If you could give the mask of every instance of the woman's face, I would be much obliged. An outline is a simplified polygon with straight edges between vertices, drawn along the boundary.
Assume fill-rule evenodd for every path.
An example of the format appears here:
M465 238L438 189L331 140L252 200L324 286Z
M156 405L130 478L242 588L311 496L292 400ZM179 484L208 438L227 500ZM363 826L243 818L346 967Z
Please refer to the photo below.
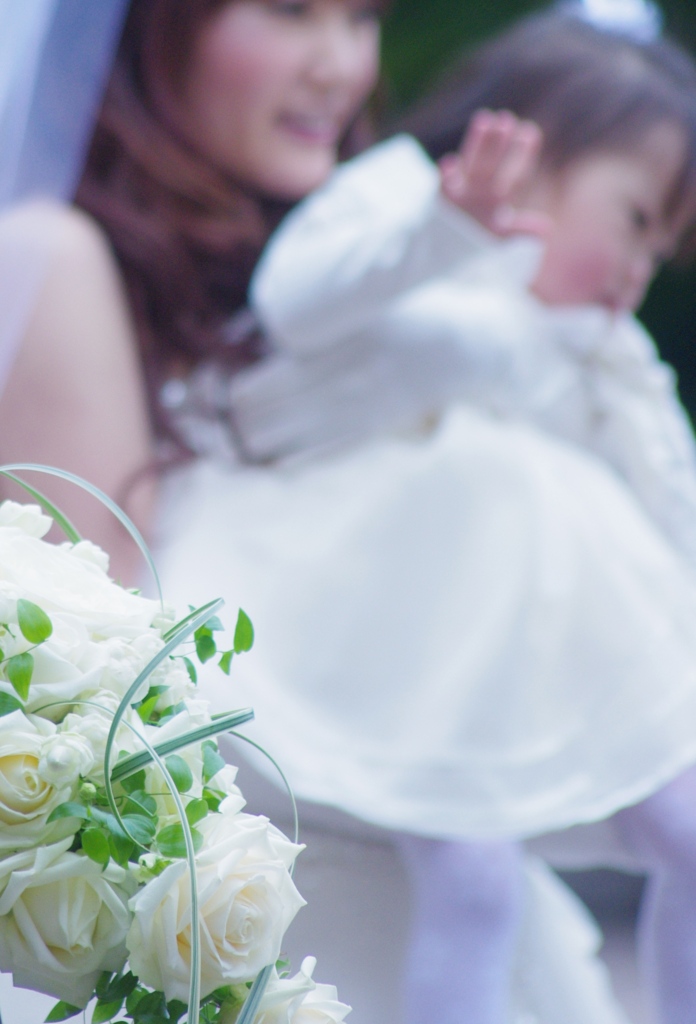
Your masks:
M373 4L366 0L233 0L214 12L195 39L179 103L183 130L200 151L243 184L278 199L297 200L322 183L332 169L342 135L375 83L378 70L379 25Z

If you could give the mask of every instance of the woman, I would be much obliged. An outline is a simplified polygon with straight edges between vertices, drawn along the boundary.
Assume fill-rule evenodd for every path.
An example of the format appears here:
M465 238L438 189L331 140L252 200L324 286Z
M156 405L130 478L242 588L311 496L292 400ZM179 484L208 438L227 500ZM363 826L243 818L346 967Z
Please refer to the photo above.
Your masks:
M167 376L184 372L204 354L222 351L225 360L254 359L254 341L231 350L222 326L243 302L247 281L271 228L292 203L322 182L334 164L339 147L354 151L367 128L358 114L376 79L378 55L378 6L371 0L320 0L312 3L200 0L175 4L140 0L132 4L77 201L99 219L111 237L91 218L62 207L32 205L10 214L3 223L3 252L26 251L45 265L46 273L9 379L0 416L4 462L31 452L33 460L72 469L125 501L137 522L147 525L152 491L132 482L155 458L153 426L171 438L158 392ZM87 511L90 533L113 553L116 574L134 579L135 557L126 538L96 506ZM33 415L25 399L29 387L49 413L50 431ZM82 499L58 484L52 491L77 518ZM109 439L109 458L92 442L95 436ZM228 118L230 92L240 115ZM144 354L145 382L137 358L138 345Z
M373 9L348 0L240 0L173 4L171 0L135 0L77 198L85 213L35 206L10 213L3 222L2 249L11 253L24 244L44 259L47 272L0 406L0 457L63 464L126 500L140 523L148 526L153 492L139 488L139 474L163 456L173 462L185 455L179 418L171 413L195 365L212 364L211 387L235 368L262 356L264 342L241 309L254 263L274 223L290 204L323 181L343 144L348 151L360 126L352 123L375 78L377 26ZM173 494L180 482L194 505L205 505L204 526L216 522L203 566L195 563L196 548L187 546L187 522L163 530L162 556L168 593L207 588L205 573L223 548L228 518L220 495L249 494L238 457L232 465L221 470L216 456L173 475L164 502L175 513L184 506ZM489 466L515 474L521 503L545 500L536 475L541 462L551 474L563 463L573 481L588 472L612 509L625 506L598 466L573 471L574 460L532 435L478 427L471 421L471 455L481 470L482 494L491 493ZM405 865L431 863L431 878L441 871L479 881L479 903L456 899L455 929L474 912L488 917L500 942L498 974L511 955L511 931L497 883L501 851L491 846L483 860L461 843L439 844L441 829L423 822L418 830L434 839L410 846ZM315 814L327 845L316 876L342 851L345 871L364 876L365 850L378 881L363 905L373 902L397 862L385 820L372 827L319 807ZM373 991L362 1000L361 1019L400 1020L393 982L380 976L385 955L397 973L405 923L392 917L385 933L371 934L372 922L357 917L349 942L373 962ZM438 1000L466 1017L467 998L485 990L472 947L467 972L453 971L451 993L436 985L420 1018L444 1020ZM542 889L542 906L554 906L554 921L577 925L552 882L523 870L514 851L512 899L515 920L523 894ZM216 454L219 440L228 446L234 423L219 424L216 391L201 396L205 412L198 436L185 435L190 447ZM90 512L85 530L113 553L115 570L125 577L134 572L127 549L100 512ZM543 538L527 533L525 517L506 504L505 544L525 566ZM450 570L447 551L429 529L433 562L421 565L423 578ZM310 743L305 747L312 775L313 740L321 739L321 693L305 715ZM565 1023L573 1011L583 1020L582 999L572 1004L555 976L556 1012ZM378 629L375 642L408 653L397 623ZM361 565L338 565L328 558L325 595ZM59 499L68 512L86 520L81 502L64 490ZM328 666L337 656L330 630L317 641ZM539 943L547 966L558 943L543 930ZM584 1019L620 1019L604 1003ZM304 716L289 690L286 701L300 727ZM389 913L404 897L399 879L388 903ZM396 553L394 573L405 566L412 549ZM448 866L438 856L456 847L461 856ZM571 543L576 536L571 515L562 523ZM270 497L284 478L267 475ZM248 586L266 586L255 567ZM317 529L312 541L331 544L331 537ZM343 926L327 924L327 944ZM661 545L640 519L649 545ZM502 558L493 568L506 576L509 567ZM353 897L349 890L343 903L342 922ZM303 641L296 665L310 655ZM414 519L414 545L423 527ZM344 993L358 1005L360 993ZM300 787L299 796L318 797Z

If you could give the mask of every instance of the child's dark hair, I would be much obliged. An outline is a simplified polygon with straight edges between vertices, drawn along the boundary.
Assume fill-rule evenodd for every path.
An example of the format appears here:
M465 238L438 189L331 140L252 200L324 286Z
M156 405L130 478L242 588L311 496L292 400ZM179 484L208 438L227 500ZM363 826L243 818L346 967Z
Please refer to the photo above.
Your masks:
M618 150L635 146L652 126L668 120L683 128L686 144L684 167L671 201L674 207L696 202L696 64L681 47L664 38L644 43L617 32L600 29L561 9L528 17L476 51L431 97L421 104L402 126L416 136L434 159L457 149L473 112L481 108L510 110L519 117L535 121L545 133L541 161L550 170L558 170L589 150Z

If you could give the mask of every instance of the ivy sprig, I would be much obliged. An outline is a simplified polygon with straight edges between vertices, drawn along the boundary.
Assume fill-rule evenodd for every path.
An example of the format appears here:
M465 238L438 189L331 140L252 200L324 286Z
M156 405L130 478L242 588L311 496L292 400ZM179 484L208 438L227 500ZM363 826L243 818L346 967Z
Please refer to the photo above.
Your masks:
M32 647L27 651L5 658L4 653L0 648L0 664L4 665L7 678L22 701L27 699L34 669L34 658L31 651L47 640L52 635L53 625L50 618L38 605L21 597L17 602L17 613L19 630ZM11 695L5 695L10 698L0 702L0 716L22 708L21 704L11 699ZM14 636L8 624L2 623L9 636Z
M233 656L250 650L254 640L254 632L252 622L243 610L239 609L234 632L232 648L224 651L219 651L213 633L223 631L224 627L217 616L212 616L194 632L194 640L197 657L202 664L219 655L218 665L225 674L230 674ZM186 659L188 672L195 683L196 677L195 667Z
M183 1001L175 999L167 1001L165 993L145 987L131 971L112 973L107 971L100 975L95 988L96 1001L91 1020L93 1024L105 1024L119 1016L126 1016L135 1024L177 1024L187 1012L187 1005ZM200 1019L201 1024L223 1024L228 1021L236 1021L253 988L252 981L218 988L201 1000ZM82 1010L62 1001L55 1005L46 1019L47 1024L52 1024L75 1017ZM275 965L281 977L287 974L288 960L282 959Z

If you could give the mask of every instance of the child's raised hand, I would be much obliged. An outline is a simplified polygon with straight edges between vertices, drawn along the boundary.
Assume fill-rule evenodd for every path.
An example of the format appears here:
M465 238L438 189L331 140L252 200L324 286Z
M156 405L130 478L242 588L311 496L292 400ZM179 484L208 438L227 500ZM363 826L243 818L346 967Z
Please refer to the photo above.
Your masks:
M447 155L440 160L441 187L444 196L494 234L503 237L519 233L543 236L548 229L548 220L544 215L533 210L519 209L515 205L537 169L542 137L541 129L533 122L520 119L508 111L479 110L474 116L457 153Z

